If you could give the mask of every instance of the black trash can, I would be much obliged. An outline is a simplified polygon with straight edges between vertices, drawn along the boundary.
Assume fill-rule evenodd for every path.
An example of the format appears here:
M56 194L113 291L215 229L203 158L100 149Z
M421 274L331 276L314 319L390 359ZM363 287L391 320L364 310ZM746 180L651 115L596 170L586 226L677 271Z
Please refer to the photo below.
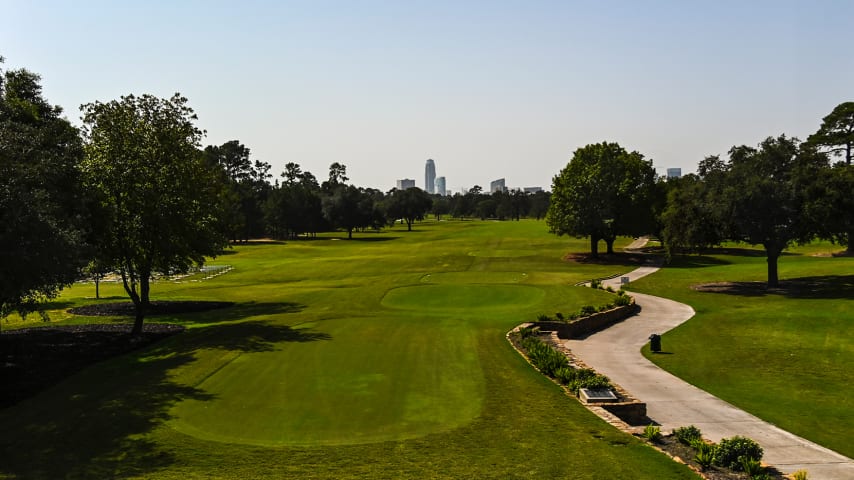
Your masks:
M649 337L650 343L650 347L651 351L657 353L661 351L661 336L658 334L651 334Z

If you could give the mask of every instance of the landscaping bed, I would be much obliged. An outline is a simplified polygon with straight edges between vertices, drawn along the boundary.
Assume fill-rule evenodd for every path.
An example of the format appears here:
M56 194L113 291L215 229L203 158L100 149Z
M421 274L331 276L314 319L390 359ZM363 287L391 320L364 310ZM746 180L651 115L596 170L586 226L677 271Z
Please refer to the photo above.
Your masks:
M145 324L141 335L130 335L132 324L93 324L86 325L39 327L10 330L0 333L0 384L4 385L0 393L0 409L12 405L58 382L89 365L139 348L185 330L183 326L166 324Z

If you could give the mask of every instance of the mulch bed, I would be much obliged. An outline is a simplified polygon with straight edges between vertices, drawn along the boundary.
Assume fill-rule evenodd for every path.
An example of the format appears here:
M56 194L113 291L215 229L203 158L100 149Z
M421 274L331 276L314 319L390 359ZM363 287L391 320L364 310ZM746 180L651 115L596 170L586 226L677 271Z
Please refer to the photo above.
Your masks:
M701 472L704 477L710 480L749 480L749 476L742 472L735 472L731 470L714 466L701 470L700 465L693 461L695 454L694 450L690 447L681 443L673 435L668 435L663 437L661 441L653 445L658 448L666 452L672 457L678 458L680 462L688 464L696 470ZM768 467L766 471L772 479L778 479L782 480L786 478L784 475L772 467Z
M94 324L92 325L56 326L18 329L0 332L0 408L7 407L35 394L92 364L126 353L183 331L184 326L164 324L145 324L142 334L135 336L130 335L132 324Z

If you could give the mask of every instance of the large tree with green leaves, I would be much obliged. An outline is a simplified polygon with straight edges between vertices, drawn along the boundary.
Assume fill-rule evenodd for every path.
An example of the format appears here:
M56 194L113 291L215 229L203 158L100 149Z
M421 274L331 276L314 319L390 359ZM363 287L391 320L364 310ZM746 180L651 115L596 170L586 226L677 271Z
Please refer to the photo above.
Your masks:
M729 161L721 199L731 223L730 237L735 240L763 246L766 252L768 287L779 286L778 259L785 249L795 243L802 244L810 241L821 231L816 219L806 214L810 199L807 193L828 166L827 157L808 145L801 144L797 139L782 135L776 138L769 137L755 148L743 145L733 147L729 153Z
M846 164L851 165L852 161L852 150L854 150L854 102L843 102L833 109L831 113L824 117L819 130L808 138L807 142L815 146L823 149L835 155L840 156L844 155Z
M198 151L202 133L195 125L196 116L180 93L164 100L148 94L140 96L129 95L106 103L94 102L82 106L84 126L85 154L82 169L86 185L101 198L101 210L108 226L97 240L103 261L115 266L121 274L124 287L137 310L133 332L141 332L145 315L150 305L150 283L153 274L186 271L192 266L202 264L207 256L217 255L227 243L219 227L217 180Z
M423 220L432 207L433 200L429 194L417 187L402 190L392 189L386 197L386 214L391 223L398 219L402 219L406 222L408 231L412 231L412 224L416 221Z
M613 243L618 235L640 235L652 231L655 227L652 206L655 184L655 172L651 161L647 160L638 152L628 152L617 143L602 142L577 149L569 163L553 180L551 198L546 220L551 232L561 235L565 234L580 237L589 236L592 256L598 256L598 243L601 239L606 242L608 253L613 253Z
M852 167L852 150L854 150L854 102L843 102L833 109L833 111L824 118L818 131L808 138L809 143L836 156L844 156L846 166ZM828 237L848 246L848 253L854 253L854 227L852 218L854 214L850 208L852 190L842 191L834 190L836 186L846 187L845 180L851 175L843 168L830 177L829 194L839 193L848 198L839 198L839 201L829 206L838 216L829 219L828 227L839 227L845 229L831 232Z
M86 201L80 186L78 167L83 152L79 132L64 118L60 107L49 104L43 95L38 74L22 70L0 70L0 318L14 310L24 312L36 307L38 301L53 297L64 286L75 280L85 262Z

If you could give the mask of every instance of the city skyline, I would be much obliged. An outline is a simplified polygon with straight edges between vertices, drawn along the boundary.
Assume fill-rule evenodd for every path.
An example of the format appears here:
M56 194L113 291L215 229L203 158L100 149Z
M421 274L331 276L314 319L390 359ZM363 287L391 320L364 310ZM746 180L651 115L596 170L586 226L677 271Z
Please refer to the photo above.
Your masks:
M691 4L663 1L649 3L619 2L605 5L543 1L515 4L496 2L431 2L427 4L388 2L261 3L153 2L142 4L103 2L4 2L0 26L0 55L6 58L4 69L26 68L41 75L45 99L64 108L66 117L79 126L79 105L143 92L166 98L180 91L198 115L197 127L207 132L202 145L220 145L235 138L252 150L252 159L269 162L276 177L290 161L322 179L333 162L343 163L353 184L384 189L411 175L426 158L438 159L451 191L487 183L490 175L506 177L512 185L550 187L552 178L565 166L576 149L590 143L614 141L651 159L660 175L669 167L691 174L706 155L725 155L733 145L751 145L782 133L805 140L837 104L851 100L854 65L839 60L848 57L847 21L854 15L854 3L841 1L798 2L793 0ZM31 32L36 19L39 35Z

